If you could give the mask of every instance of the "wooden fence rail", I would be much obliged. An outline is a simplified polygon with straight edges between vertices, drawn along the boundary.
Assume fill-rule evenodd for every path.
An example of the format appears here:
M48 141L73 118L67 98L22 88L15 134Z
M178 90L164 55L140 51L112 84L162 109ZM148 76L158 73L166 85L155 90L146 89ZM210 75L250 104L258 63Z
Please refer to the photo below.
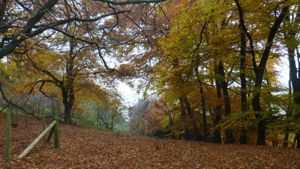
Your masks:
M55 120L44 130L43 130L41 134L26 148L18 157L18 158L22 158L29 154L30 152L42 139L51 129L57 128L57 121ZM56 132L58 131L53 131ZM57 139L56 137L55 140ZM55 145L57 144L56 142Z

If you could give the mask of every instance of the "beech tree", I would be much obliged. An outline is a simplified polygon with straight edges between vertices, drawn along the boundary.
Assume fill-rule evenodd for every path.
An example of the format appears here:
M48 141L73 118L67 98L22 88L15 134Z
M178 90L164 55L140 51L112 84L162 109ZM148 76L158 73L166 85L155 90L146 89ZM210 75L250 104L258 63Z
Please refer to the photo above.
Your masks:
M9 2L5 0L0 3L3 10L2 16L1 39L0 57L3 58L4 56L13 55L17 60L30 61L29 65L49 77L51 79L43 79L36 82L41 84L40 91L46 83L52 83L59 87L63 96L64 112L64 117L66 122L71 123L71 113L75 100L74 77L85 68L91 69L84 74L88 77L92 74L96 74L105 73L101 69L88 65L100 59L107 70L112 71L114 68L109 68L103 55L111 52L108 46L112 46L116 47L116 44L121 44L125 39L121 40L121 34L116 41L111 41L110 37L116 37L117 33L113 31L119 25L125 22L121 21L120 14L131 12L125 7L132 4L151 3L152 1L121 1L123 2L114 1L94 2L90 1L86 2L78 1L62 1L50 0L44 3L40 2L35 3L23 1ZM66 74L60 79L60 74L56 72L55 74L43 66L39 66L38 61L31 57L25 57L23 55L29 56L28 51L32 54L34 50L34 46L38 44L51 52L51 50L55 52L55 41L57 48L65 44L69 43L69 58L65 58L66 62L65 68ZM93 54L93 58L87 54L80 56L74 53L78 43L86 44L78 48L86 48L85 45L91 46L90 53L93 49L97 55ZM90 60L90 61L81 66L81 68L75 66L79 61ZM68 42L59 42L58 38L68 39ZM21 15L17 15L19 8L25 11ZM73 31L80 31L77 34ZM50 38L54 40L51 43ZM84 59L86 57L89 59Z
M31 87L30 93L37 91L46 96L56 93L64 107L64 122L75 124L84 115L79 112L89 112L86 122L113 131L116 121L123 120L120 109L121 105L114 88L117 81L127 82L132 86L137 85L139 92L143 92L144 99L130 110L130 130L136 134L185 139L231 144L238 140L242 144L253 144L278 146L278 140L283 140L282 147L292 146L290 138L295 138L294 142L298 148L300 140L299 129L299 69L299 0L280 1L244 0L222 1L201 0L189 1L184 0L170 1L160 4L163 0L93 0L84 1L80 0L12 1L2 0L0 16L0 59L9 62L8 69L1 71L0 90L5 102L19 106L4 95L7 93L24 93L24 90L16 91L5 75L13 76L18 87L23 85L15 70L21 71L20 76L32 76L23 80L24 87ZM279 83L278 66L287 55L290 69L290 81L288 89ZM5 83L11 87L6 88Z
M284 19L287 15L289 11L290 4L274 4L274 8L271 7L271 12L275 10L276 11L281 10L278 15L275 16L275 21L270 23L272 25L268 32L267 33L267 40L264 47L262 52L260 61L259 61L257 65L256 55L253 42L253 39L247 28L245 24L244 18L243 9L240 4L239 1L235 1L238 7L240 18L240 27L241 31L245 33L247 36L248 40L250 44L250 48L252 55L253 69L255 76L255 90L254 95L252 101L253 110L256 112L256 117L258 120L258 131L257 144L262 145L266 144L265 143L265 135L267 122L265 117L261 113L263 110L261 106L260 96L260 92L262 87L263 79L266 66L276 35L278 32Z
M0 28L1 38L0 59L6 56L15 51L15 49L19 47L24 44L26 40L41 34L47 30L55 28L66 24L72 22L94 22L98 21L103 18L109 16L114 16L121 12L119 11L109 5L124 6L132 4L151 3L156 3L164 1L162 0L135 0L121 1L99 0L95 0L100 2L88 1L87 2L71 0L69 1L49 0L45 2L41 1L33 1L31 2L18 0L18 1L1 0L0 6L1 10L0 16L1 30ZM98 8L99 11L83 10L85 6L89 6L91 10L97 10L97 8L101 2L106 3L108 7L112 8L113 13L102 13L101 9ZM71 16L66 18L60 14L65 10L72 14ZM93 13L97 15L91 16L90 14ZM93 4L97 7L93 9ZM56 19L61 18L58 20Z
M300 105L300 98L299 94L300 90L299 69L298 70L296 65L300 66L299 65L299 60L300 56L299 47L299 38L296 37L299 33L300 27L299 28L300 20L300 11L299 2L297 5L293 6L294 10L293 8L290 13L287 15L284 21L284 26L286 31L284 33L284 41L288 52L288 56L290 72L290 83L292 87L293 91L293 99L294 103L298 106ZM297 146L299 149L300 145L300 139L299 128L296 133L295 140L297 140ZM299 118L299 113L294 113L296 114L291 115L288 111L289 115L287 116L293 116L297 121ZM297 112L298 108L296 108L296 112ZM295 61L298 60L298 62Z
M249 138L248 130L257 124L257 144L261 145L266 144L266 135L271 134L268 128L268 124L273 125L274 120L278 115L275 110L276 99L272 100L278 90L274 66L278 63L281 48L280 43L284 29L283 22L290 12L297 8L296 1L273 2L253 1L244 1L227 2L198 1L188 2L184 1L170 2L163 5L164 14L157 20L165 20L165 29L162 34L157 33L157 47L151 50L154 54L145 56L149 58L156 58L153 73L149 72L150 82L161 97L166 99L169 103L176 103L182 119L186 119L185 115L190 114L188 124L195 127L190 128L186 123L181 126L183 130L196 137L200 124L198 117L199 110L201 109L202 119L203 135L210 135L207 131L207 125L214 125L214 142L222 143L221 134L225 133L226 143L232 143L234 139L233 133L237 130L236 126L239 126L239 139L241 144L246 144ZM193 94L196 87L199 92L198 104L195 104ZM240 105L232 104L232 102L236 103L236 99L240 100ZM206 111L209 116L207 122Z

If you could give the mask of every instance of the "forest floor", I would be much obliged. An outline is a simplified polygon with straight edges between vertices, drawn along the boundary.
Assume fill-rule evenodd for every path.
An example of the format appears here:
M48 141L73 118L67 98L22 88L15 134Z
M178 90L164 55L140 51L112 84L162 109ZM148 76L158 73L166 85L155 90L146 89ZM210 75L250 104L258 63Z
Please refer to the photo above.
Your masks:
M21 120L18 127L12 130L12 160L8 162L4 160L5 124L5 118L0 115L0 169L12 168L15 169L23 168L34 169L36 168L45 169L49 168L54 169L59 168L63 169L74 168L86 168L90 169L102 168L109 169L126 168L157 169L164 168L168 169L175 168L189 169L206 168L226 168L230 169L239 168L249 168L260 169L264 168L273 169L300 169L300 151L295 149L287 149L248 145L244 146L240 145L222 145L191 141L160 139L133 136L126 134L95 130L66 125L60 125L61 138L62 142L60 150L54 149L54 144L43 141L26 157L20 160L16 158L37 135L42 131L43 125L38 121L34 120L30 120L27 128Z

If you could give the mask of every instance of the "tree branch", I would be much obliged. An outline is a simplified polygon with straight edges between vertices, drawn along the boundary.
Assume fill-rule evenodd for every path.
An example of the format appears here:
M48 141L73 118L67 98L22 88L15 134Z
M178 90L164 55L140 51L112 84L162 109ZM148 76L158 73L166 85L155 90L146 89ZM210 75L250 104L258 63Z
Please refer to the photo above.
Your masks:
M23 108L14 103L7 98L2 87L2 82L0 82L0 92L2 96L2 98L6 103L15 107L16 107L22 111L26 114L28 114L38 119L38 118L34 116L34 114L28 112Z
M104 0L92 0L94 1L103 2L114 5L120 5L118 6L125 5L136 4L151 3L158 3L166 1L167 0L130 0L120 1Z
M14 51L16 47L18 47L20 43L27 39L29 37L26 37L31 31L35 25L35 24L39 22L43 16L51 10L54 5L58 3L58 0L48 0L29 20L23 29L6 45L1 48L0 49L0 59Z

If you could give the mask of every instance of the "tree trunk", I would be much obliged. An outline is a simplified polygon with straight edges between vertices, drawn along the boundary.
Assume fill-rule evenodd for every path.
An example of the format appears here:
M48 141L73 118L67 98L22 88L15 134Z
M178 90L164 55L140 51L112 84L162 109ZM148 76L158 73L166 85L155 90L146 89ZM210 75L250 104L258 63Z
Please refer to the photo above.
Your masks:
M297 78L297 73L300 73L297 70L295 60L295 50L291 49L288 49L289 58L290 72L290 78L292 83L293 91L293 99L294 103L298 106L300 106L300 80L298 76ZM295 138L297 142L296 148L300 148L300 134L299 132L295 134L297 135L296 136ZM298 115L294 115L295 117L293 118L300 118L296 116Z
M75 54L74 56L74 49L76 45L76 43L72 38L70 41L70 50L69 57L67 61L66 70L66 80L64 86L63 85L62 90L64 109L64 121L69 124L72 124L72 109L74 105L75 100L74 85L74 80L76 75L76 71L74 69L74 60L76 56Z
M300 133L298 132L295 137L295 141L297 142L296 147L297 148L299 149L300 147Z
M285 124L285 134L284 139L283 148L288 148L289 139L290 127L289 119L292 117L293 110L292 101L293 103L292 98L292 83L290 79L289 81L289 86L288 101L288 109L286 113L286 119L288 120Z
M202 115L203 131L203 137L204 135L203 140L206 141L207 141L208 133L207 123L206 110L205 94L204 91L203 87L201 84L200 89L201 102L202 110Z
M240 128L240 144L247 144L247 130L244 124L246 119L245 114L246 114L248 110L247 97L247 86L246 82L245 67L246 67L245 62L245 57L241 57L240 64L240 70L241 88L240 96L241 98L241 124L242 124Z
M253 68L255 75L255 89L252 101L252 106L256 116L258 123L257 140L257 144L260 145L265 145L265 134L267 122L265 118L262 114L262 109L260 103L260 91L262 86L263 78L264 73L269 56L273 45L273 41L285 17L288 15L289 11L289 6L285 6L283 7L281 12L274 22L272 26L269 31L267 41L264 48L259 65L257 65L254 50L252 38L250 34L248 32L246 26L244 22L243 10L239 2L239 0L235 0L235 2L238 8L240 20L240 25L242 29L242 30L247 36L250 42L252 57Z
M218 71L216 63L215 64L215 79L216 83L217 99L217 106L215 108L215 117L214 122L215 126L214 133L214 142L216 143L220 143L222 142L221 137L221 131L220 127L216 126L220 123L222 116L221 107L222 109L221 100L222 95L221 90L221 83L219 79L218 78Z
M74 103L74 99L75 97L73 92L71 92L67 91L71 89L67 89L63 88L62 91L63 100L64 108L64 122L69 123L67 124L72 124L72 110Z
M189 132L187 128L186 121L186 110L184 101L183 97L180 97L179 100L180 104L180 108L181 112L180 116L182 124L183 125L181 125L184 132L184 139L189 140L191 137Z
M224 114L226 118L230 117L231 113L231 105L229 93L228 88L228 84L225 78L224 65L224 64L221 60L218 64L218 74L220 75L221 81L222 90L224 99L224 104L225 110ZM229 127L225 129L225 131L226 143L227 143L231 144L235 142L234 141L233 132L230 126Z
M64 103L64 121L69 124L72 124L72 120L71 115L72 106L68 103Z
M273 41L280 27L283 20L287 15L289 11L289 6L284 6L280 14L276 19L273 25L270 30L266 44L260 62L258 66L254 65L254 71L256 79L255 82L255 89L254 96L252 102L253 109L256 115L256 117L258 121L257 142L258 145L265 145L265 135L267 122L265 117L262 114L262 109L260 103L260 91L262 86L263 78L264 73L271 49L273 45Z
M285 41L288 51L289 62L290 72L290 80L292 85L293 93L293 102L298 106L300 106L300 71L298 70L297 70L295 58L295 52L297 52L297 55L298 67L300 62L299 60L300 58L300 54L297 48L299 44L297 42L296 37L296 33L297 33L299 29L300 17L300 9L298 4L298 8L297 15L293 24L292 22L291 29L286 32L285 36L286 42ZM300 149L300 132L299 130L296 134L295 140L297 143L296 147ZM294 119L298 119L300 115L294 114ZM286 18L286 22L290 22L290 19L288 15Z
M188 101L187 96L186 96L183 98L186 109L190 119L193 124L191 125L193 125L192 134L193 139L197 139L195 140L199 139L199 131L197 125L197 120L195 118L194 113L191 107L189 102Z
M195 66L195 71L198 83L200 86L200 96L201 102L202 116L203 132L203 140L206 141L207 141L208 134L207 121L206 112L206 108L205 95L202 81L200 80L198 66L199 63L198 62L196 68Z
M255 116L258 122L257 123L258 127L257 128L257 144L260 145L265 145L265 135L266 127L267 123L265 117L263 117L261 113L262 111L262 109L260 105L260 91L255 91L254 96L253 100L252 98L252 103L253 109L255 112ZM255 87L255 88L260 90L260 87Z
M247 95L246 68L246 52L247 46L246 33L244 29L243 31L243 26L245 25L244 18L244 13L240 6L239 5L240 10L239 11L239 26L240 32L241 44L240 49L241 47L240 56L240 71L241 89L240 93L241 103L241 119L240 136L240 140L239 138L240 144L247 144L247 131L243 123L244 123L245 119L245 113L246 113L248 109L247 100ZM237 1L236 1L237 3L239 2Z

